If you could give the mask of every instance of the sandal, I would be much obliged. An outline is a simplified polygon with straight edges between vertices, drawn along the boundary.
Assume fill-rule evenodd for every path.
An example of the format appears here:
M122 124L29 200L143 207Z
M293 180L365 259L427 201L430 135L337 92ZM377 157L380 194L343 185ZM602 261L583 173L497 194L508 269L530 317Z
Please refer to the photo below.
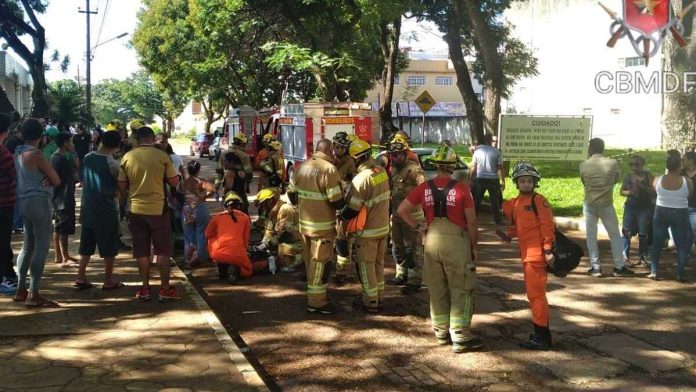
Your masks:
M127 286L122 282L117 282L110 286L102 285L102 290L108 291L109 290L114 290L125 287Z
M93 288L93 284L90 282L79 282L75 281L73 285L74 288L78 290L84 290Z
M28 290L26 289L21 289L23 290L18 290L13 298L13 301L16 302L24 302L27 300L28 294Z
M79 263L77 263L69 260L61 263L61 268L77 268L79 267Z
M43 297L38 294L33 295L28 297L25 303L27 307L55 308L61 307L58 303L47 299Z

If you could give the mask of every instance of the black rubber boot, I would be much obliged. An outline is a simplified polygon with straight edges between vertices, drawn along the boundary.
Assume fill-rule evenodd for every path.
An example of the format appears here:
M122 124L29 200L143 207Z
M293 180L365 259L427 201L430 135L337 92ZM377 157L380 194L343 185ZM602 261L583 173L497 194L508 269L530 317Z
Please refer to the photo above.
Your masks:
M228 277L227 279L228 283L233 284L237 284L240 278L240 274L241 272L240 268L234 265L230 265L228 269Z
M395 277L388 279L386 282L387 285L393 285L402 286L407 284L408 278L405 276L395 276Z
M528 341L519 343L521 347L529 350L546 351L552 349L552 343L550 330L548 327L544 327L534 324L534 333L530 335L530 339Z

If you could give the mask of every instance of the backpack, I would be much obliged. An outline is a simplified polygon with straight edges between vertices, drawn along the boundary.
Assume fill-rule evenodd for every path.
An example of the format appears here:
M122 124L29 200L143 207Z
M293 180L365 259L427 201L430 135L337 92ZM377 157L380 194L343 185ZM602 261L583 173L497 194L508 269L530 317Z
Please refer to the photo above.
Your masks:
M551 272L558 277L564 277L571 271L578 267L581 259L584 255L583 249L576 243L563 234L556 226L555 228L555 241L552 250L555 260L553 265L548 267L550 272ZM539 216L536 206L535 201L536 192L532 196L532 202L531 207L538 220Z

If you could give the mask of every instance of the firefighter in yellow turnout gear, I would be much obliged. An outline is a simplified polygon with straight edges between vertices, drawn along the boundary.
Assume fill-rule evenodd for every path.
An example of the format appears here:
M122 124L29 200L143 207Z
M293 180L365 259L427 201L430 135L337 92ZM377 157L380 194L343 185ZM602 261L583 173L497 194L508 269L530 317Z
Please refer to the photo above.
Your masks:
M339 132L332 138L334 151L336 159L335 163L341 183L343 196L347 193L350 188L351 181L356 174L357 170L354 159L348 154L348 150L351 144L351 139L357 139L354 135L349 135L344 132ZM337 227L336 254L336 270L334 279L334 283L340 285L344 283L348 277L352 275L351 269L352 241L350 243L339 218Z
M347 198L347 206L341 213L341 218L345 221L345 227L348 234L355 242L355 255L358 265L362 286L362 298L356 304L368 312L374 313L379 312L383 299L385 286L384 277L384 259L387 248L387 237L389 233L389 205L390 193L389 178L385 170L377 165L371 156L372 149L370 144L362 140L352 141L349 151L350 156L355 159L358 166L358 174L353 178Z
M301 234L299 232L299 211L297 207L297 192L293 189L289 189L287 193L291 203L286 203L280 199L277 193L269 189L264 189L259 191L256 197L256 203L259 210L266 212L267 218L263 239L258 249L263 250L269 249L273 253L277 255L281 269L284 271L290 271L302 263L302 256L303 242Z
M434 331L439 344L447 344L452 343L453 351L459 353L480 348L483 341L471 333L470 326L473 313L474 293L476 286L476 268L474 264L477 244L477 223L474 205L470 189L466 184L454 180L452 176L457 160L456 154L452 148L443 144L431 155L430 161L438 168L437 176L413 189L398 208L397 213L402 220L412 228L425 233L425 259L423 275L425 283L429 288L431 318ZM427 223L419 223L411 215L416 205L422 206Z
M278 191L285 181L284 176L285 170L284 166L285 162L283 156L281 142L274 140L267 144L269 155L259 163L259 167L263 181L262 186L263 189L271 189Z
M336 236L336 210L342 209L345 204L341 190L340 182L337 171L334 165L334 155L331 140L323 139L317 143L316 151L310 159L303 163L294 178L294 187L297 191L299 200L299 229L304 241L303 258L306 266L308 303L307 310L312 313L331 314L335 312L335 308L327 299L327 281L330 274L330 268L334 255L334 243Z
M404 294L412 294L420 291L422 282L423 252L423 242L420 233L406 224L397 214L392 214L392 251L396 265L396 276L387 282L388 284L407 285L400 290ZM425 182L425 174L419 164L408 159L409 148L405 143L397 141L391 143L388 148L392 169L391 183L392 187L392 208L397 208L410 192L419 185ZM425 218L421 206L416 206L411 214L418 224L424 222Z

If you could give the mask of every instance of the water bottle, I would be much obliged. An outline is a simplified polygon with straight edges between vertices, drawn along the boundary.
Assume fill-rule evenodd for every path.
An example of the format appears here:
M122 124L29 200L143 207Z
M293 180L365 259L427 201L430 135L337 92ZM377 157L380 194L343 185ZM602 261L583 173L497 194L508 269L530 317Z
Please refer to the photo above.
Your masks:
M269 269L272 274L275 274L276 272L276 268L275 257L273 256L269 256L267 260L268 262Z

